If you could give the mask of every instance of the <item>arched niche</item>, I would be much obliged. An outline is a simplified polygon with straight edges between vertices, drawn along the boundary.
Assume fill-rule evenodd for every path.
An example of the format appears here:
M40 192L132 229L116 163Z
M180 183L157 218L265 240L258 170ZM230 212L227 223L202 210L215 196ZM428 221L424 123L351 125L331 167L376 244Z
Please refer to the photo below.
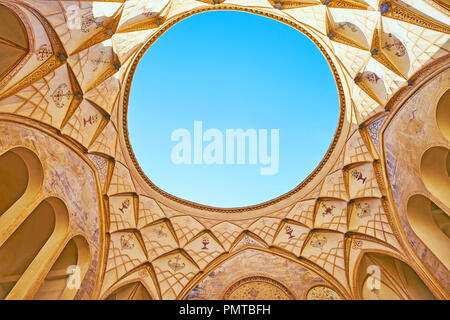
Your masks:
M362 290L362 299L367 300L402 300L402 297L382 281L379 282L379 289L368 289L372 287L372 278L368 275L363 283Z
M449 10L450 12L450 1L448 0L431 0L434 2L438 4L447 10Z
M24 193L28 184L28 169L22 158L14 152L9 151L0 156L0 215L22 196Z
M342 300L342 298L336 291L331 288L327 286L317 285L319 286L315 286L309 290L306 296L306 300Z
M450 240L449 236L450 228L450 217L440 208L436 204L426 197L422 195L415 195L410 197L407 204L407 215L409 223L416 234L441 261L448 269L450 266Z
M435 300L434 296L414 270L405 263L398 259L383 253L368 252L363 255L359 264L356 282L357 286L357 294L358 298L366 300Z
M442 96L439 101L437 105L436 114L436 118L438 126L442 134L446 139L450 141L450 89L448 89Z
M16 147L0 155L0 216L9 211L23 210L23 205L27 204L39 191L43 180L43 169L40 161L36 154L30 150L22 147Z
M0 299L5 299L13 292L20 292L23 290L28 290L30 286L35 285L34 281L28 281L35 276L36 271L33 267L37 265L41 265L51 258L49 255L56 246L61 243L67 231L68 225L68 213L65 205L61 200L52 197L44 200L37 206L25 220L3 244L0 248Z
M432 195L450 209L450 170L449 172L450 164L449 149L442 147L431 147L422 155L420 166L420 171L422 180L425 186Z
M264 276L252 276L239 280L228 288L223 295L223 300L296 300L296 298L292 292L285 285L278 281Z
M34 297L33 300L72 300L75 296L78 290L78 285L82 282L90 263L90 255L89 246L85 238L81 236L77 236L68 241L68 242L48 273ZM74 277L72 285L68 286L69 277Z
M3 21L0 25L0 61L3 61L0 65L0 80L18 65L23 58L29 53L29 42L25 26L19 17L10 9L7 6L0 4L0 21Z
M150 294L143 284L139 281L136 282L133 282L125 285L117 289L104 300L154 300Z

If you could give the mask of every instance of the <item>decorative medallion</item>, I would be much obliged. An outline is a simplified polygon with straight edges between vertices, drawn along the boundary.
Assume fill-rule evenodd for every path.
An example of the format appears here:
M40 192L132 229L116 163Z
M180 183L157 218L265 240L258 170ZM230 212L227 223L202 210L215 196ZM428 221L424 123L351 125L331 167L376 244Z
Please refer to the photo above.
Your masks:
M39 61L43 61L45 60L53 54L53 52L51 48L48 44L42 44L35 52L36 56Z
M69 101L72 95L72 93L69 87L66 83L62 83L57 87L51 95L51 97L53 101L58 108L62 108L66 105L64 104Z
M123 249L130 250L128 249L133 249L135 245L134 244L133 238L132 235L122 235L120 239L121 247Z

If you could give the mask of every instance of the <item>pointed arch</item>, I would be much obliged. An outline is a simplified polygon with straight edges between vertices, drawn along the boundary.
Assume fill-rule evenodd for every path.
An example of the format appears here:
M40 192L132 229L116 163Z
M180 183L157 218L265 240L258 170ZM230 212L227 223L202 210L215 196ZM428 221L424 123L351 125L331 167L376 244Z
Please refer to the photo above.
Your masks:
M55 197L49 197L41 202L0 248L0 284L2 288L1 295L1 299L31 299L39 287L39 283L45 278L46 270L49 263L58 253L68 230L69 218L67 208L63 201Z
M435 300L434 296L425 284L412 268L404 262L394 257L387 254L375 252L366 252L362 257L358 266L357 285L358 290L356 299L373 300Z
M10 215L12 211L23 210L23 205L29 202L40 190L43 180L43 170L42 165L37 155L32 151L24 147L15 147L0 155L0 218L0 224L4 224L5 220L2 216L6 216Z

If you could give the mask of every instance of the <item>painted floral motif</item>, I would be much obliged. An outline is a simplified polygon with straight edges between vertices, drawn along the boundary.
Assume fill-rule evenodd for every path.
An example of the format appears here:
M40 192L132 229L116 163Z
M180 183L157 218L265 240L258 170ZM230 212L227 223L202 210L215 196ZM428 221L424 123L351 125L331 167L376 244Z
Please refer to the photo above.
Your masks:
M154 9L151 8L146 5L140 9L139 12L140 14L145 16L148 17L153 17L157 15L159 13L152 10Z
M327 206L327 204L323 203L322 202L321 207L325 209L324 210L322 213L322 217L323 215L324 217L328 215L330 215L334 216L333 210L337 207L333 206L335 205Z
M362 240L353 240L352 243L352 249L356 250L360 250L362 248L363 242Z
M379 143L378 132L382 125L386 117L384 117L374 122L367 127L368 129L369 134L377 149L379 152Z
M320 239L319 237L316 233L315 235L313 235L311 240L310 243L312 247L318 248L322 250L323 248L326 244L328 240L327 239L325 236L322 236Z
M130 200L128 199L126 200L125 200L121 203L121 207L117 209L123 214L125 209L129 209L128 208L130 205Z
M223 300L293 300L296 298L285 285L271 278L260 276L250 276L250 277L242 279L233 284L223 295Z
M256 298L259 292L260 291L256 290L253 286L248 292L248 293L251 297Z
M389 12L390 8L391 5L387 2L385 2L380 5L380 13L383 14L387 14L385 13Z
M98 114L94 114L96 115L92 115L87 118L83 118L83 127L86 127L87 124L93 125L94 124L98 121L99 117L98 118Z
M356 32L358 31L357 27L353 24L349 22L341 22L343 23L338 23L338 28L343 29L341 30L346 30L346 28L349 28L352 32Z
M163 238L161 237L167 238L167 236L168 236L166 232L165 233L166 228L164 224L162 224L161 226L160 224L160 229L154 231L158 239L159 238Z
M295 237L296 236L292 234L294 230L293 229L291 226L287 225L286 225L285 229L286 233L289 237L288 239L291 239Z
M381 81L381 78L377 76L377 74L373 72L366 72L364 76L369 82L373 84L377 84L380 79Z
M109 64L111 63L110 59L106 59L104 58L108 56L104 50L100 50L99 54L96 58L89 60L91 61L93 65L92 67L92 71L95 72L97 71L101 64Z
M408 125L411 131L412 131L417 135L423 135L424 133L424 121L416 117L417 109L418 108L415 108L409 112L410 117L408 121Z

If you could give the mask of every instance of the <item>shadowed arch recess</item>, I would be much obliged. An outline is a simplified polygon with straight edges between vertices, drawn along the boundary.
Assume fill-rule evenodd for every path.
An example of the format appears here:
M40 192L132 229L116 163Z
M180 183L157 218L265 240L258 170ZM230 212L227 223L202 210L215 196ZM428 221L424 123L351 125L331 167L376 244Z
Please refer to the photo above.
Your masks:
M125 143L130 157L137 171L148 186L165 198L189 207L202 210L219 212L234 213L262 209L270 206L287 199L301 190L312 181L325 165L331 156L335 147L340 139L342 131L344 127L344 120L347 112L345 106L345 96L343 87L339 76L339 72L335 66L334 60L322 44L321 40L317 39L300 25L292 21L271 13L252 8L246 8L238 6L224 4L212 7L204 7L193 9L178 17L163 24L159 32L154 35L141 49L136 56L130 68L126 79L125 88L125 93L123 99L123 111L122 118ZM332 141L324 157L314 170L298 185L290 191L280 196L268 201L254 205L239 207L217 207L201 204L183 199L173 195L161 189L157 186L149 179L140 166L133 151L130 141L127 116L128 112L131 85L133 77L139 62L145 53L157 39L178 22L196 14L208 11L235 11L246 12L270 18L276 20L292 27L306 36L311 40L321 52L327 61L335 80L339 98L339 117L337 127Z
M359 264L356 282L358 299L367 300L435 300L434 296L422 280L412 268L405 262L384 253L372 252L365 252Z

